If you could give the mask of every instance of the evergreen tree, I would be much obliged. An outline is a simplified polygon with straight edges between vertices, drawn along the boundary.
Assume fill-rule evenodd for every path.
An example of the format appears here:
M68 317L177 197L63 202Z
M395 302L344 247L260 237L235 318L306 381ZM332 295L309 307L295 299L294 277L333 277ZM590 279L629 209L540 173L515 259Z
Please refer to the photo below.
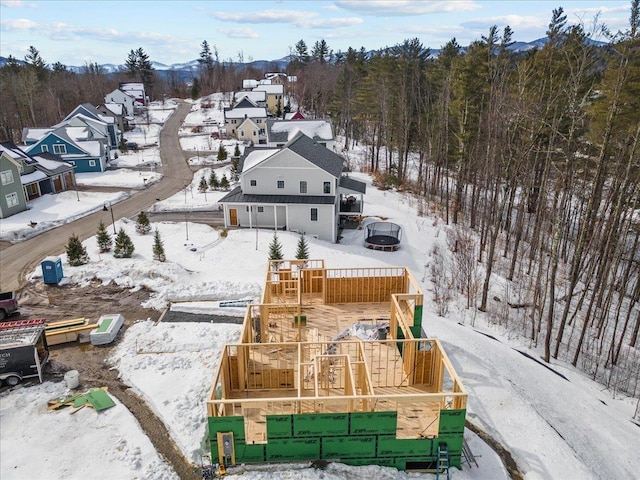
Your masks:
M129 53L125 62L126 72L128 76L139 79L144 85L146 91L150 91L153 84L153 80L155 72L149 57L141 47L136 50L131 50Z
M234 150L234 154L232 155L236 158L238 158L241 156L240 147L239 149L239 144L236 142Z
M114 255L115 258L131 258L132 255L135 249L134 245L131 239L124 230L125 229L121 228L118 233L115 240Z
M238 169L239 157L236 157L232 158L231 163L230 172L232 179L237 180L238 178Z
M151 229L149 219L145 211L141 211L137 217L136 224L135 228L137 233L144 235L148 233Z
M209 181L209 185L212 189L216 190L220 187L220 183L217 177L216 171L212 169L210 174Z
M200 193L204 193L206 192L208 188L208 184L204 176L202 176L198 186L198 190Z
M227 159L227 154L226 150L222 144L221 142L218 150L217 157L217 158L219 161L223 161Z
M79 266L88 263L89 259L86 249L82 244L78 237L74 232L69 239L66 248L66 252L68 261L71 266Z
M295 45L296 58L300 63L304 64L308 63L309 59L308 49L306 43L301 38Z
M191 93L190 91L191 99L194 100L199 99L201 90L200 85L198 78L194 78L192 82Z
M318 62L322 64L326 63L331 56L331 52L327 43L324 39L315 42L311 55L314 61Z
M282 250L282 246L277 236L277 232L274 232L274 235L272 241L269 246L269 260L281 260L283 257Z
M298 242L297 246L296 259L305 260L309 258L309 254L308 243L307 243L304 235L301 235Z
M227 179L226 174L223 174L220 181L220 188L222 188L224 190L228 189L230 184L229 185L229 180Z
M154 260L162 262L166 262L166 257L164 249L164 245L159 232L156 227L154 234L153 256Z
M29 68L32 68L35 72L38 80L43 81L46 79L48 71L47 66L45 62L42 58L39 51L33 46L30 46L27 54L25 57L25 62Z
M96 235L97 242L99 249L99 253L105 253L111 250L112 244L112 239L110 235L107 231L104 222L101 220L99 223L98 229Z

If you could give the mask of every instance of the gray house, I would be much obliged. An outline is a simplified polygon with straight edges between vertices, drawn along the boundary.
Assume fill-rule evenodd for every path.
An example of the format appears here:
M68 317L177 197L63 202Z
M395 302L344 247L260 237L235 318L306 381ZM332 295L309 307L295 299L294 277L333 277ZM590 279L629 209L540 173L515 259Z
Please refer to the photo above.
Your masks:
M224 208L225 227L270 228L294 231L332 242L336 241L341 220L358 216L362 213L362 199L366 189L366 184L343 175L344 161L342 157L300 132L280 149L258 148L251 150L241 159L240 172L240 185L218 201Z
M20 162L16 160L6 151L2 150L0 153L0 218L5 218L17 213L27 210L27 202L20 178L20 172L21 166Z

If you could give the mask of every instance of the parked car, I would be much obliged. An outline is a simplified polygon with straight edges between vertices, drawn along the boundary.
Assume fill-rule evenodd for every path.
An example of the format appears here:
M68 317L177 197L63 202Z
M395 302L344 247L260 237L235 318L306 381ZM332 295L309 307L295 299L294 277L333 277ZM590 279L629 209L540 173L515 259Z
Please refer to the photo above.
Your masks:
M15 297L15 292L2 292L0 295L0 321L4 321L6 319L12 314L18 310L18 303Z

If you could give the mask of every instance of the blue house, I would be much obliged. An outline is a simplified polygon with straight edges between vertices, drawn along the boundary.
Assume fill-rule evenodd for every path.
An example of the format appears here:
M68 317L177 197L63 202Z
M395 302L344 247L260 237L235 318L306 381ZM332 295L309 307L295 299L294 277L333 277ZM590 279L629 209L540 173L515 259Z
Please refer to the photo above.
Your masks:
M88 126L64 126L48 132L34 143L25 147L26 153L33 155L46 152L55 154L64 161L75 166L75 173L96 172L101 172L105 170L109 159L109 148L105 143L105 138L95 134Z
M104 135L108 137L110 148L117 148L119 141L119 134L115 119L111 116L102 114L98 109L89 103L84 103L79 105L69 114L65 118L58 126L70 124L70 120L76 117L82 118L85 122L90 124L94 128L101 131Z

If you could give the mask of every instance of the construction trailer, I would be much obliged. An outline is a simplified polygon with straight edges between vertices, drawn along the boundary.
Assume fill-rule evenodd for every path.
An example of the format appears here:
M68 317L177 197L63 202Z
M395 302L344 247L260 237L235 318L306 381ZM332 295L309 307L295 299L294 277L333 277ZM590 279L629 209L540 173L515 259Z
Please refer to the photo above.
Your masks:
M49 348L46 340L44 319L33 319L0 323L0 383L12 386L16 385L25 378L38 377L41 383L43 380L43 373L44 367L49 357Z
M212 457L224 466L245 463L333 460L352 465L376 464L411 471L437 470L442 468L442 452L447 451L447 465L460 467L466 411L467 394L439 341L434 338L422 338L423 295L409 270L403 267L377 268L326 268L323 260L270 261L267 271L261 303L248 306L239 343L224 346L207 400L208 438Z

